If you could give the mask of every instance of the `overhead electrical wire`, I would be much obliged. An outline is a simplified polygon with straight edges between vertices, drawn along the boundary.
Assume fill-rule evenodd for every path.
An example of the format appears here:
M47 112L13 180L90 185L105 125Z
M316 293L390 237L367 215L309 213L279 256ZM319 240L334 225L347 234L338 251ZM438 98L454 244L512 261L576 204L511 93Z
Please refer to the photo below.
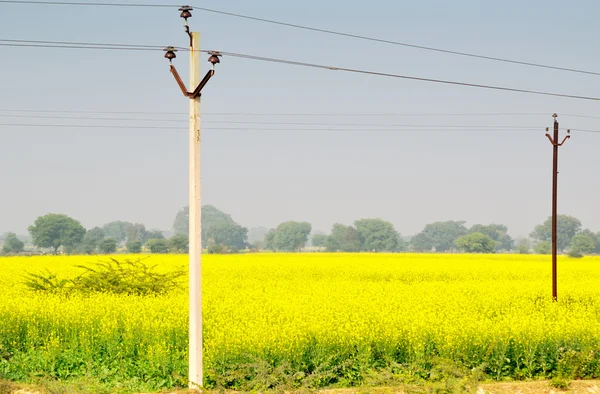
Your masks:
M305 67L358 74L362 74L383 77L402 79L467 87L532 94L583 100L600 101L600 97L595 97L575 95L533 90L491 85L479 84L448 80L420 77L358 69L326 65L260 56L232 52L208 50L202 50L199 52L210 53L218 52L222 55L252 60ZM108 50L112 49L127 50L157 50L152 48L118 47L68 46L41 44L26 44L18 43L14 44L0 43L0 46L4 45L15 46L31 46L61 48L92 49L104 49Z
M472 125L458 125L436 124L375 124L353 123L326 123L304 122L282 122L260 121L213 121L207 120L202 123L219 124L235 124L268 125L305 126L334 126L357 127L430 127L453 128L486 128L503 129L507 128L526 129L533 128L530 126L522 127L524 126ZM60 119L77 120L125 121L148 122L162 122L187 124L188 121L179 120L157 119L124 118L92 117L62 116L31 115L0 114L0 117L20 118L31 119Z
M158 45L136 44L108 43L81 42L63 41L32 40L16 39L0 39L0 45L5 46L24 47L28 46L37 47L62 48L63 47L81 49L111 49L124 50L128 49L137 50L149 50L164 51L165 45L160 46ZM183 47L173 47L180 51L189 51L189 48Z
M539 131L539 128L515 128L511 127L507 128L491 128L490 126L474 129L455 129L442 127L438 128L419 129L403 128L373 129L355 129L333 128L256 128L234 127L212 127L204 128L204 130L235 130L264 132L273 131L332 131L355 132L414 132L437 131L450 131L457 132L461 131L468 132L491 131ZM186 127L154 126L111 125L89 125L67 124L42 124L20 123L0 123L0 126L11 127L34 127L47 128L51 127L64 128L93 128L116 129L149 129L176 130L185 131Z
M600 72L572 68L518 60L478 54L428 46L350 33L279 21L275 20L219 10L210 8L193 6L194 9L206 12L228 16L265 23L338 36L411 48L466 57L475 58L512 64L556 70L560 71L599 76ZM165 4L135 3L82 2L45 1L23 0L0 0L0 3L17 4L52 5L85 6L139 7L177 8L179 5Z
M126 7L143 7L166 8L179 8L181 5L167 4L138 3L118 3L110 2L112 3L100 2L76 2L54 1L46 1L24 0L0 0L0 3L19 4L51 5L60 5L83 6L103 6Z
M352 73L371 75L375 76L397 78L418 81L453 85L477 88L515 92L539 95L560 97L583 100L600 101L600 97L592 97L558 93L541 91L526 89L513 88L500 86L479 84L455 81L420 77L389 73L325 65L303 62L274 58L229 52L221 51L212 51L206 50L201 52L211 53L218 52L222 55L260 61L270 62L291 65Z
M203 112L203 115L224 116L246 116L259 117L263 116L308 117L352 116L357 117L363 116L368 117L403 116L442 117L446 116L453 117L508 116L548 116L552 114L546 112L484 112L480 113L466 112L442 113L360 113L353 112L351 113L334 112L312 113L293 113L289 112L285 113L267 112ZM67 110L28 108L29 109L19 108L7 109L0 108L0 113L14 112L19 113L53 113L76 114L110 114L153 115L157 116L162 115L174 115L189 116L187 112L136 111L112 111L90 110ZM577 114L563 113L559 113L561 117L567 116L581 118L600 119L600 116L593 116Z

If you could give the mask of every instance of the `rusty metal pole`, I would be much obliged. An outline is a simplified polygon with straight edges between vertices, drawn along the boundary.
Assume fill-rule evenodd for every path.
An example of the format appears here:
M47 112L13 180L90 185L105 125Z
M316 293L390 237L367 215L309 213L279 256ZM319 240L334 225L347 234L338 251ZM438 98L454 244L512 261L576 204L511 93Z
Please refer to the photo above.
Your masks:
M557 193L558 171L558 146L557 142L559 137L559 124L555 113L554 119L553 142L553 164L552 197L552 298L555 302L557 299Z
M559 124L557 120L558 114L553 114L554 121L553 132L553 136L550 136L548 127L547 130L546 136L550 141L553 146L552 195L552 297L553 301L557 301L557 226L558 217L557 208L558 186L558 149L564 144L566 140L570 138L570 130L567 131L567 135L559 144Z

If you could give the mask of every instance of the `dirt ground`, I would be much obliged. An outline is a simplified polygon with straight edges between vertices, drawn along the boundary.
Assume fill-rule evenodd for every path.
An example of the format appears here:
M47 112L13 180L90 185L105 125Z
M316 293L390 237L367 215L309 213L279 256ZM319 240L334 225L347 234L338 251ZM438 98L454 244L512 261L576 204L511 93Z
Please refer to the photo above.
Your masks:
M560 389L552 387L549 381L510 382L502 383L483 383L479 385L476 394L558 394L566 393L583 394L592 394L596 393L600 394L600 380L588 380L584 381L571 381L567 389ZM365 394L369 393L378 394L401 394L413 392L410 388L407 390L401 387L364 387L366 388L321 390L313 392L319 394ZM46 394L49 392L45 390L37 391L30 387L26 388L19 388L14 391L9 391L5 392L0 389L0 394ZM167 394L182 394L193 393L189 391L182 391L175 393L164 393ZM205 393L217 393L212 391L208 391ZM307 393L307 391L302 391L301 393Z

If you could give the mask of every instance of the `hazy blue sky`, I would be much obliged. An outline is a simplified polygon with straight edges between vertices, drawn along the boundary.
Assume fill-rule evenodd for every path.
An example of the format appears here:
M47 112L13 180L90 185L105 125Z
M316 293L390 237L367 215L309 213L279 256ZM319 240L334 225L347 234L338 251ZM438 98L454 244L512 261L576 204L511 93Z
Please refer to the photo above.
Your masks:
M600 102L584 101L468 88L296 67L224 57L203 95L203 201L219 207L244 226L274 226L283 220L307 220L318 230L328 231L334 222L349 223L364 216L389 219L403 235L415 234L427 223L439 220L466 220L468 224L498 222L506 224L513 236L525 234L550 214L551 147L544 135L544 127L552 125L551 113L600 116ZM187 202L187 103L171 77L162 52L69 50L0 47L0 123L181 126L181 130L163 130L0 126L0 231L24 232L37 216L50 212L65 213L81 221L87 228L115 220L142 222L150 228L170 229L176 211ZM412 43L600 72L598 1L411 1L253 1L229 0L218 2L197 2L205 7ZM189 24L201 32L203 48L420 76L600 97L600 77L493 62L298 30L196 11ZM37 6L0 4L0 39L61 40L186 46L186 38L176 9ZM600 134L577 133L561 151L560 212L579 216L585 226L600 231L599 191ZM216 121L243 121L378 124L425 124L507 126L507 131L375 131L364 127L359 131L307 131L308 126L221 124ZM174 122L7 118L10 109L182 112L153 117ZM527 116L293 116L229 116L210 114L219 112L250 113L484 113L514 112L545 113ZM600 120L561 115L561 127L600 129ZM187 76L187 54L180 53L175 65ZM98 117L102 115L36 113L32 115ZM284 131L247 131L260 128L288 128ZM540 131L509 130L513 127L535 127ZM219 130L210 128L239 126L243 130ZM136 115L104 115L131 118Z

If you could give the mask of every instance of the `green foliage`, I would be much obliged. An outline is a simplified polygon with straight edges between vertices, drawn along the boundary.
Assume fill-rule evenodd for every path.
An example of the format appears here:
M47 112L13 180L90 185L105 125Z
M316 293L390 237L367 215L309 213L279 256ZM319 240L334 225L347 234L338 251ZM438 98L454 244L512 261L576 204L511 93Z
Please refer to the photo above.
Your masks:
M464 225L465 221L447 221L445 222L437 222L426 225L421 233L414 237L413 241L413 248L416 250L430 250L433 248L439 252L450 251L454 246L454 241L468 232Z
M413 251L422 252L430 252L433 248L434 242L425 234L422 232L411 238L410 242L410 246Z
M514 241L507 233L508 229L505 225L497 224L484 225L480 224L476 224L469 229L469 233L481 233L489 236L492 240L496 242L498 250L505 250L507 251L512 249Z
M127 251L130 253L139 253L142 251L142 247L143 245L141 241L137 240L131 240L133 241L128 241L126 244Z
M82 243L77 247L76 251L86 254L92 254L97 251L100 245L105 238L105 234L103 229L99 227L95 227L87 231L84 237Z
M552 246L550 242L546 241L542 241L537 243L534 248L534 252L537 254L551 254L552 248Z
M275 244L275 235L276 233L275 229L270 229L265 235L264 241L264 245L265 249L271 250L275 250L276 249Z
M470 253L493 253L496 251L497 243L492 238L485 234L474 232L460 237L455 241L455 245L460 251Z
M126 229L130 226L134 225L128 222L118 221L114 221L103 225L102 229L104 233L105 237L112 238L118 241L118 242L122 242L126 241L127 237Z
M151 253L160 254L168 253L169 251L169 246L166 240L162 239L151 239L146 243L146 247L149 249Z
M15 254L23 252L24 248L24 243L17 238L16 234L12 233L7 233L4 238L2 248L2 252L6 254Z
M566 390L570 387L570 383L567 379L560 377L554 377L550 382L550 386L557 389L562 390Z
M221 244L226 246L231 249L244 249L246 246L247 229L235 223L220 222L213 225L202 233L206 235L208 245L215 244Z
M53 248L56 253L61 246L73 248L82 241L86 232L85 228L77 221L63 214L48 214L37 218L33 225L29 226L29 232L31 233L33 244L38 247L43 248Z
M207 251L208 254L226 254L230 253L230 252L226 245L220 244L214 244L208 246Z
M264 227L256 227L248 230L247 240L249 243L254 244L258 242L263 243L266 235L268 233L269 229Z
M361 219L354 222L355 227L359 234L361 242L361 250L370 252L395 251L403 249L404 245L403 241L401 242L400 236L391 223L380 219Z
M107 238L100 242L100 243L98 247L99 251L104 254L108 254L115 253L117 249L117 241L111 238Z
M527 238L526 240L525 238L520 240L517 246L517 249L518 253L523 254L529 254L531 249L531 243Z
M229 250L236 249L243 249L247 246L246 241L248 232L247 228L241 226L234 221L231 216L219 210L215 207L211 205L206 205L202 207L202 245L222 244L227 246ZM176 235L188 235L189 227L189 207L185 207L177 213L173 227L175 231Z
M165 239L165 238L162 231L160 230L152 230L145 233L145 237L144 238L146 241L152 239Z
M570 257L574 257L579 258L589 254L593 253L596 247L596 239L595 235L589 230L584 230L573 237L569 250L568 254Z
M361 240L358 231L352 226L346 226L342 224L334 224L332 228L331 233L326 239L325 244L327 251L332 252L357 252L361 250Z
M327 235L323 234L313 234L311 238L311 243L313 247L324 247L327 239Z
M126 239L129 241L137 240L145 243L147 239L147 233L145 225L140 223L133 224L128 222L125 226Z
M272 239L266 239L268 245L271 246L272 250L292 252L297 251L304 247L308 240L308 237L312 229L311 223L303 222L288 221L280 224L273 232L269 232L266 237L272 237Z
M89 265L76 266L85 272L72 280L61 279L55 274L47 270L39 274L28 273L24 283L28 288L37 292L46 292L55 294L90 293L107 293L142 296L165 294L180 287L180 278L186 275L186 271L178 270L165 273L159 273L155 271L155 266L147 266L142 259L120 261L112 258L108 261Z
M24 284L30 289L36 291L40 291L52 293L56 293L64 291L65 287L71 282L65 279L59 279L58 276L47 269L43 272L38 274L30 273L25 274L25 280Z
M177 212L173 225L173 228L176 234L183 235L187 235L189 232L189 207L187 206Z
M558 215L557 220L557 247L560 252L568 248L573 238L581 229L581 223L577 218L566 215ZM552 219L550 216L543 224L536 226L534 230L530 235L534 240L550 242L552 241Z
M171 237L168 242L169 242L169 249L171 252L186 253L188 252L189 246L189 237L185 235L178 234Z

